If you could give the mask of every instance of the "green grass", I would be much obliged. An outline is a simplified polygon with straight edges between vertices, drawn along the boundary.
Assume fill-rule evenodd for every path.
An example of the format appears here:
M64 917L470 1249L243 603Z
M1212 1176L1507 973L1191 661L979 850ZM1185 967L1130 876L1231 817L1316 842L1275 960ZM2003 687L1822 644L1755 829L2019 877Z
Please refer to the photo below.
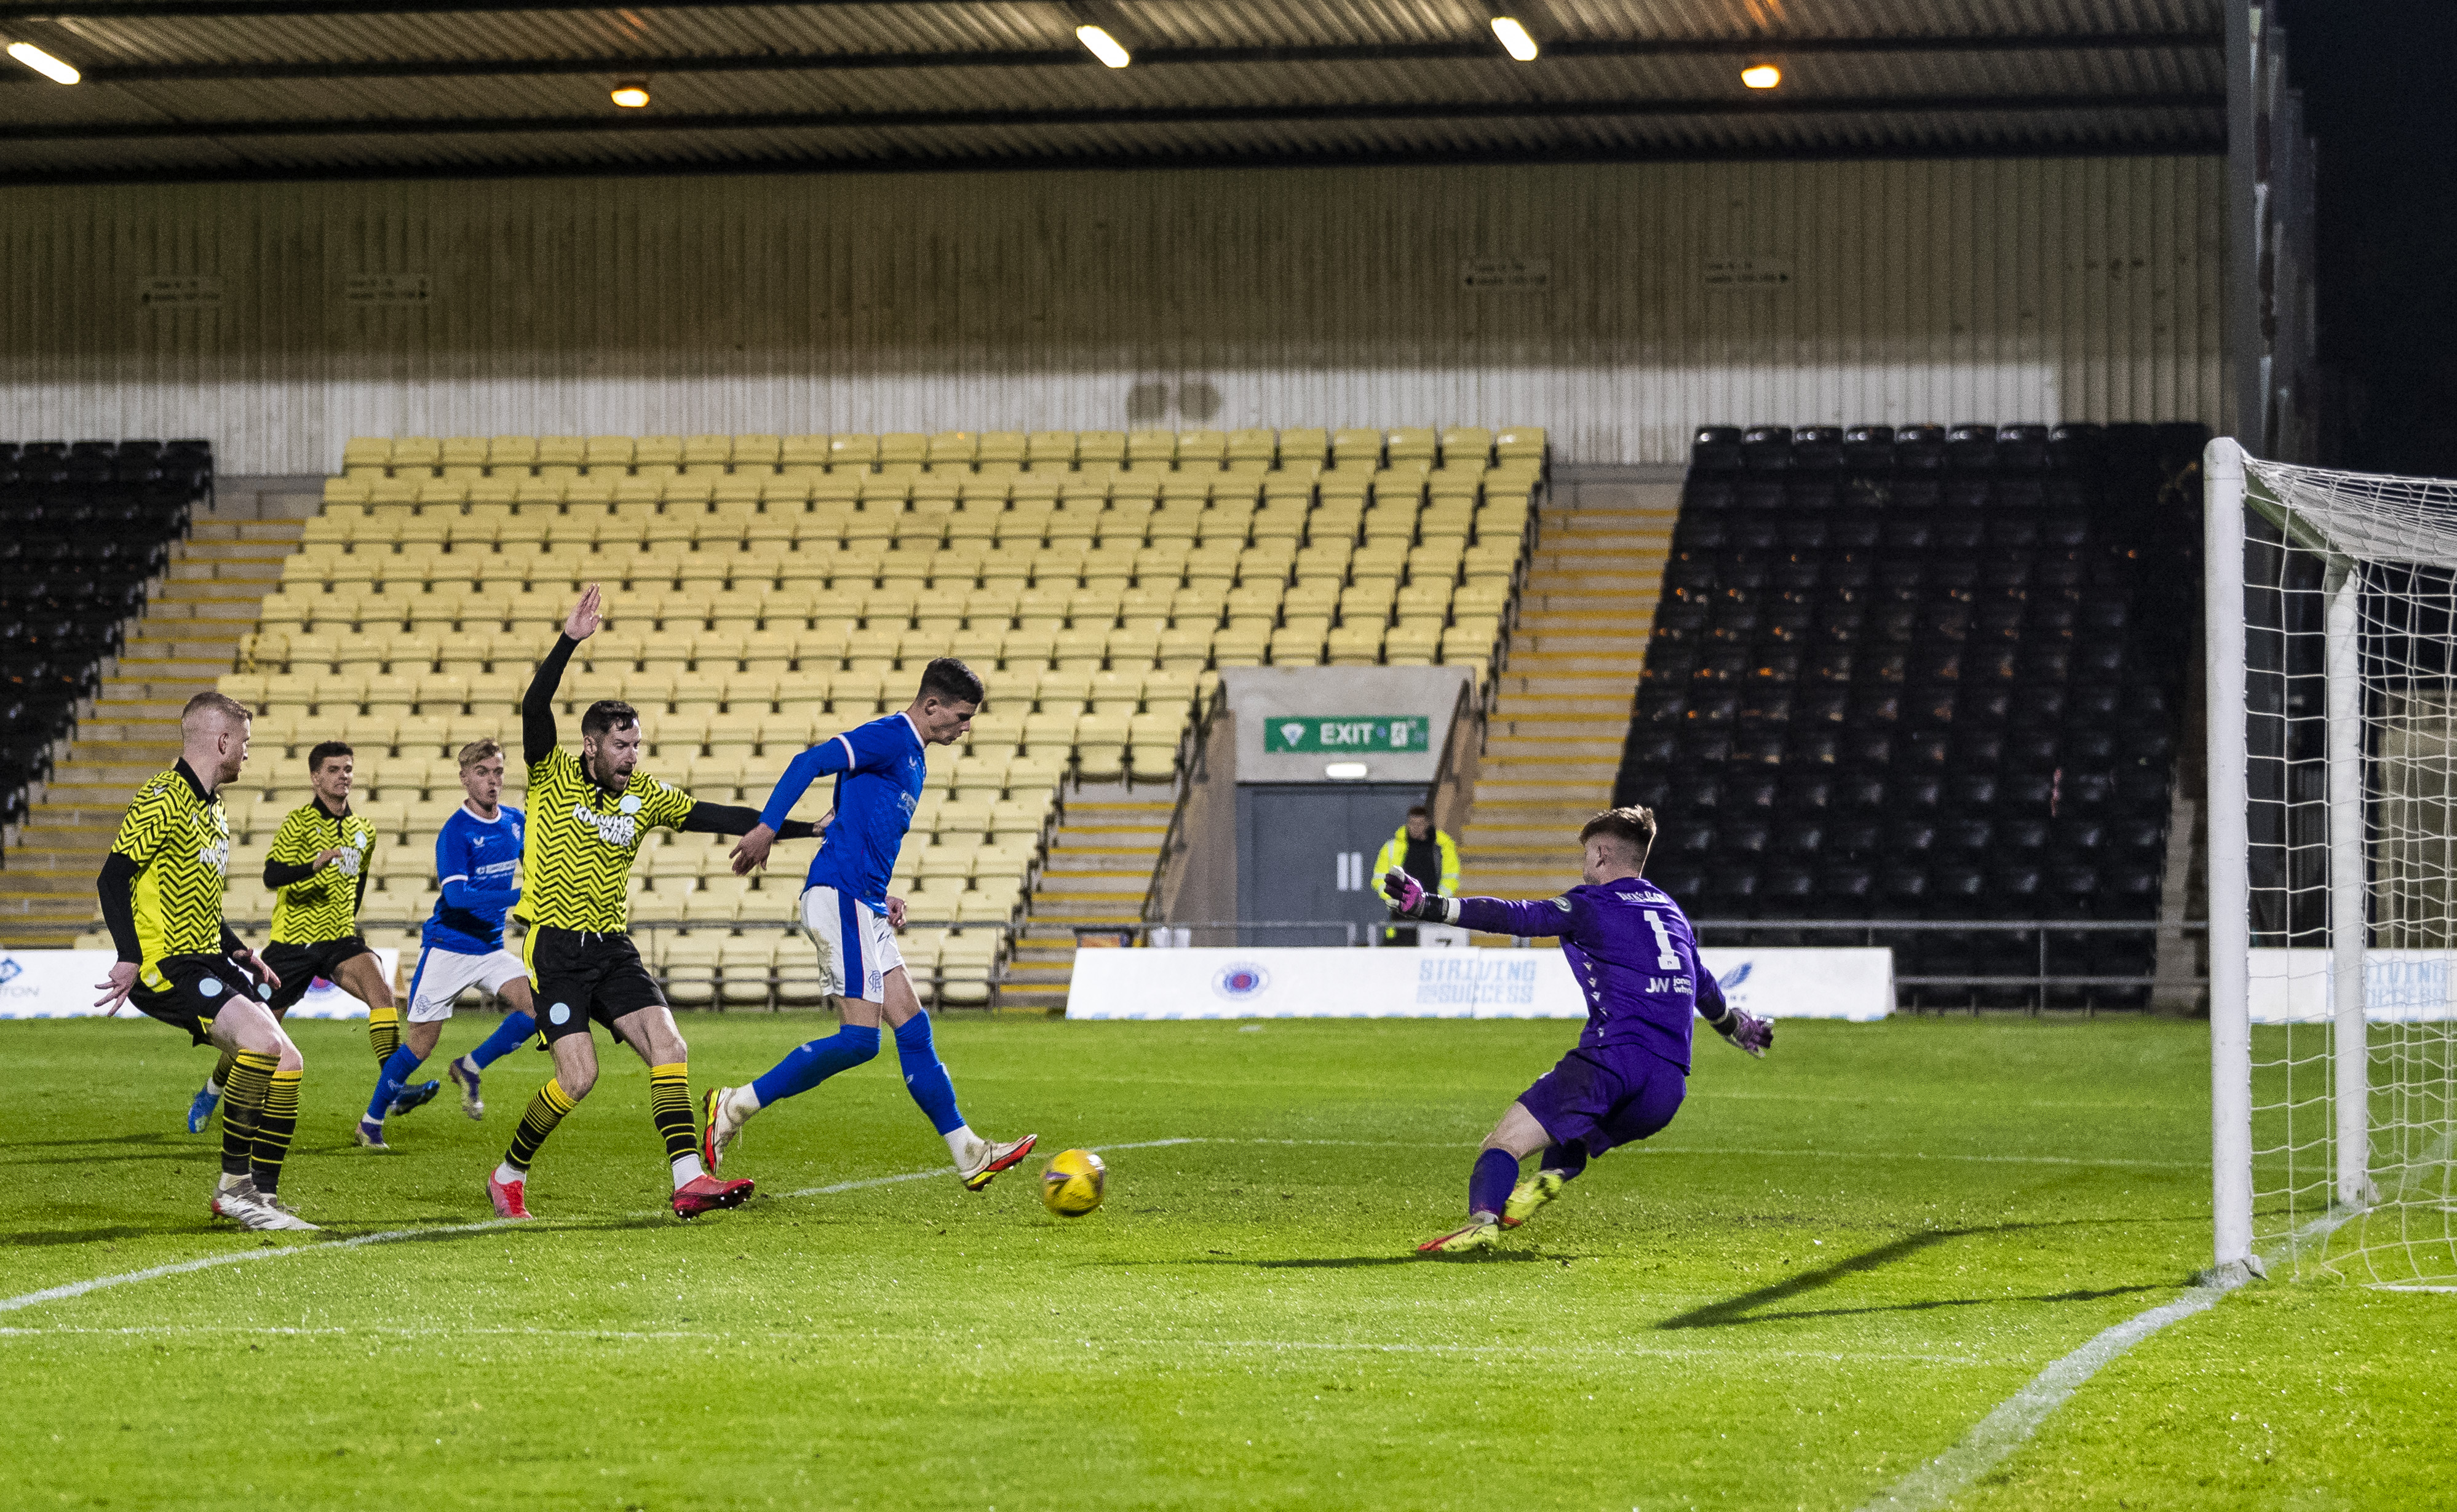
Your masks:
M495 1068L486 1123L469 1124L446 1099L395 1125L396 1154L358 1153L346 1136L374 1072L361 1029L308 1023L305 1131L283 1190L330 1232L279 1241L216 1229L202 1216L215 1144L178 1131L186 1095L208 1063L157 1026L92 1022L0 1025L14 1096L0 1105L7 1295L232 1251L303 1250L0 1313L2 1506L545 1507L1855 1507L1953 1441L2050 1361L2186 1285L2208 1253L2205 1035L2188 1023L1951 1021L1787 1025L1764 1064L1707 1040L1680 1119L1649 1147L1609 1155L1493 1258L1416 1262L1410 1245L1456 1220L1473 1142L1570 1037L1561 1024L947 1022L939 1037L976 1126L1063 1146L1202 1140L1112 1153L1109 1206L1073 1223L1043 1214L1026 1171L973 1196L949 1175L806 1196L787 1193L944 1165L886 1056L754 1122L728 1171L759 1178L760 1201L687 1226L658 1215L665 1187L640 1066L619 1061L548 1146L530 1185L534 1223L318 1253L336 1237L485 1218L482 1183L546 1063L526 1052ZM2087 1384L2031 1444L1962 1498L1972 1507L2423 1506L2446 1496L2457 1423L2457 1299L2311 1283L2256 1289L2155 1337ZM743 1079L824 1019L689 1019L695 1085Z

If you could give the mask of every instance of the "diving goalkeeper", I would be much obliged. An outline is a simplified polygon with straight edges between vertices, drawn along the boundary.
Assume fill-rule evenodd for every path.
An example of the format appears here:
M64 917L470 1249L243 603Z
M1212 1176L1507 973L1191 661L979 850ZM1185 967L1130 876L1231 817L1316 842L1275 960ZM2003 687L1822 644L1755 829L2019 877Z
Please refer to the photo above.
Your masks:
M1577 1046L1511 1106L1482 1144L1470 1179L1467 1225L1417 1246L1420 1255L1487 1249L1559 1194L1594 1155L1652 1135L1670 1123L1685 1093L1692 1011L1751 1056L1763 1056L1772 1040L1772 1023L1726 1005L1713 976L1700 965L1692 930L1678 904L1640 875L1657 832L1652 811L1632 806L1598 813L1581 830L1584 885L1553 899L1527 902L1443 897L1394 868L1382 884L1400 916L1489 933L1557 937L1586 999L1589 1019ZM1538 1174L1520 1181L1520 1161L1541 1151Z

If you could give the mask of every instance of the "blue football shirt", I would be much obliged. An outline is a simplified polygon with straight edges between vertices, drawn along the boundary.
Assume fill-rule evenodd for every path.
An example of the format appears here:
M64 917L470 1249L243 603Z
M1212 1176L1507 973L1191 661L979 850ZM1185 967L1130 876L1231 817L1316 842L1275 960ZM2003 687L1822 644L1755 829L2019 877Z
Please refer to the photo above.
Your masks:
M503 805L492 822L479 817L465 803L448 817L436 842L437 872L443 892L422 934L423 945L455 953L485 954L500 949L506 915L519 897L526 821L522 809Z
M833 814L807 875L806 886L831 888L857 898L876 913L885 913L886 889L927 777L924 745L908 717L901 711L879 718L807 749L789 765L762 811L760 823L777 830L811 782L823 775L836 775Z

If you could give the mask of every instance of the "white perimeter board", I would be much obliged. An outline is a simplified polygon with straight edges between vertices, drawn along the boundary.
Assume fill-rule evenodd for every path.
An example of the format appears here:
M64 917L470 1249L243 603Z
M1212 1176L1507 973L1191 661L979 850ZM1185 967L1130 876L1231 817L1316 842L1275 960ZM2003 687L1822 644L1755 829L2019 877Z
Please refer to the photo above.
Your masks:
M1081 949L1076 953L1066 1012L1069 1019L1204 1019L1257 1017L1585 1018L1586 1006L1566 961L1557 950L1270 948ZM1891 952L1886 949L1704 949L1701 956L1733 1003L1762 1016L1874 1020L1891 1013L1894 998Z

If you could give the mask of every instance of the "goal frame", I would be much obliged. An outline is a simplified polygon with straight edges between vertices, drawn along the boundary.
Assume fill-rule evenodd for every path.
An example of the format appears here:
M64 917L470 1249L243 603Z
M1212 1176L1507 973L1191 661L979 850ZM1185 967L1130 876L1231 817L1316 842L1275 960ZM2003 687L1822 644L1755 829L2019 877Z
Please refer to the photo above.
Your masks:
M2214 1261L2222 1277L2266 1276L2264 1261L2255 1253L2250 1000L2251 928L2245 526L2256 501L2240 443L2218 437L2204 450L2207 793ZM2370 1204L2367 1035L2365 1013L2366 885L2360 575L2352 562L2290 525L2291 542L2323 560L2323 687L2334 1167L2332 1214L2350 1216Z

